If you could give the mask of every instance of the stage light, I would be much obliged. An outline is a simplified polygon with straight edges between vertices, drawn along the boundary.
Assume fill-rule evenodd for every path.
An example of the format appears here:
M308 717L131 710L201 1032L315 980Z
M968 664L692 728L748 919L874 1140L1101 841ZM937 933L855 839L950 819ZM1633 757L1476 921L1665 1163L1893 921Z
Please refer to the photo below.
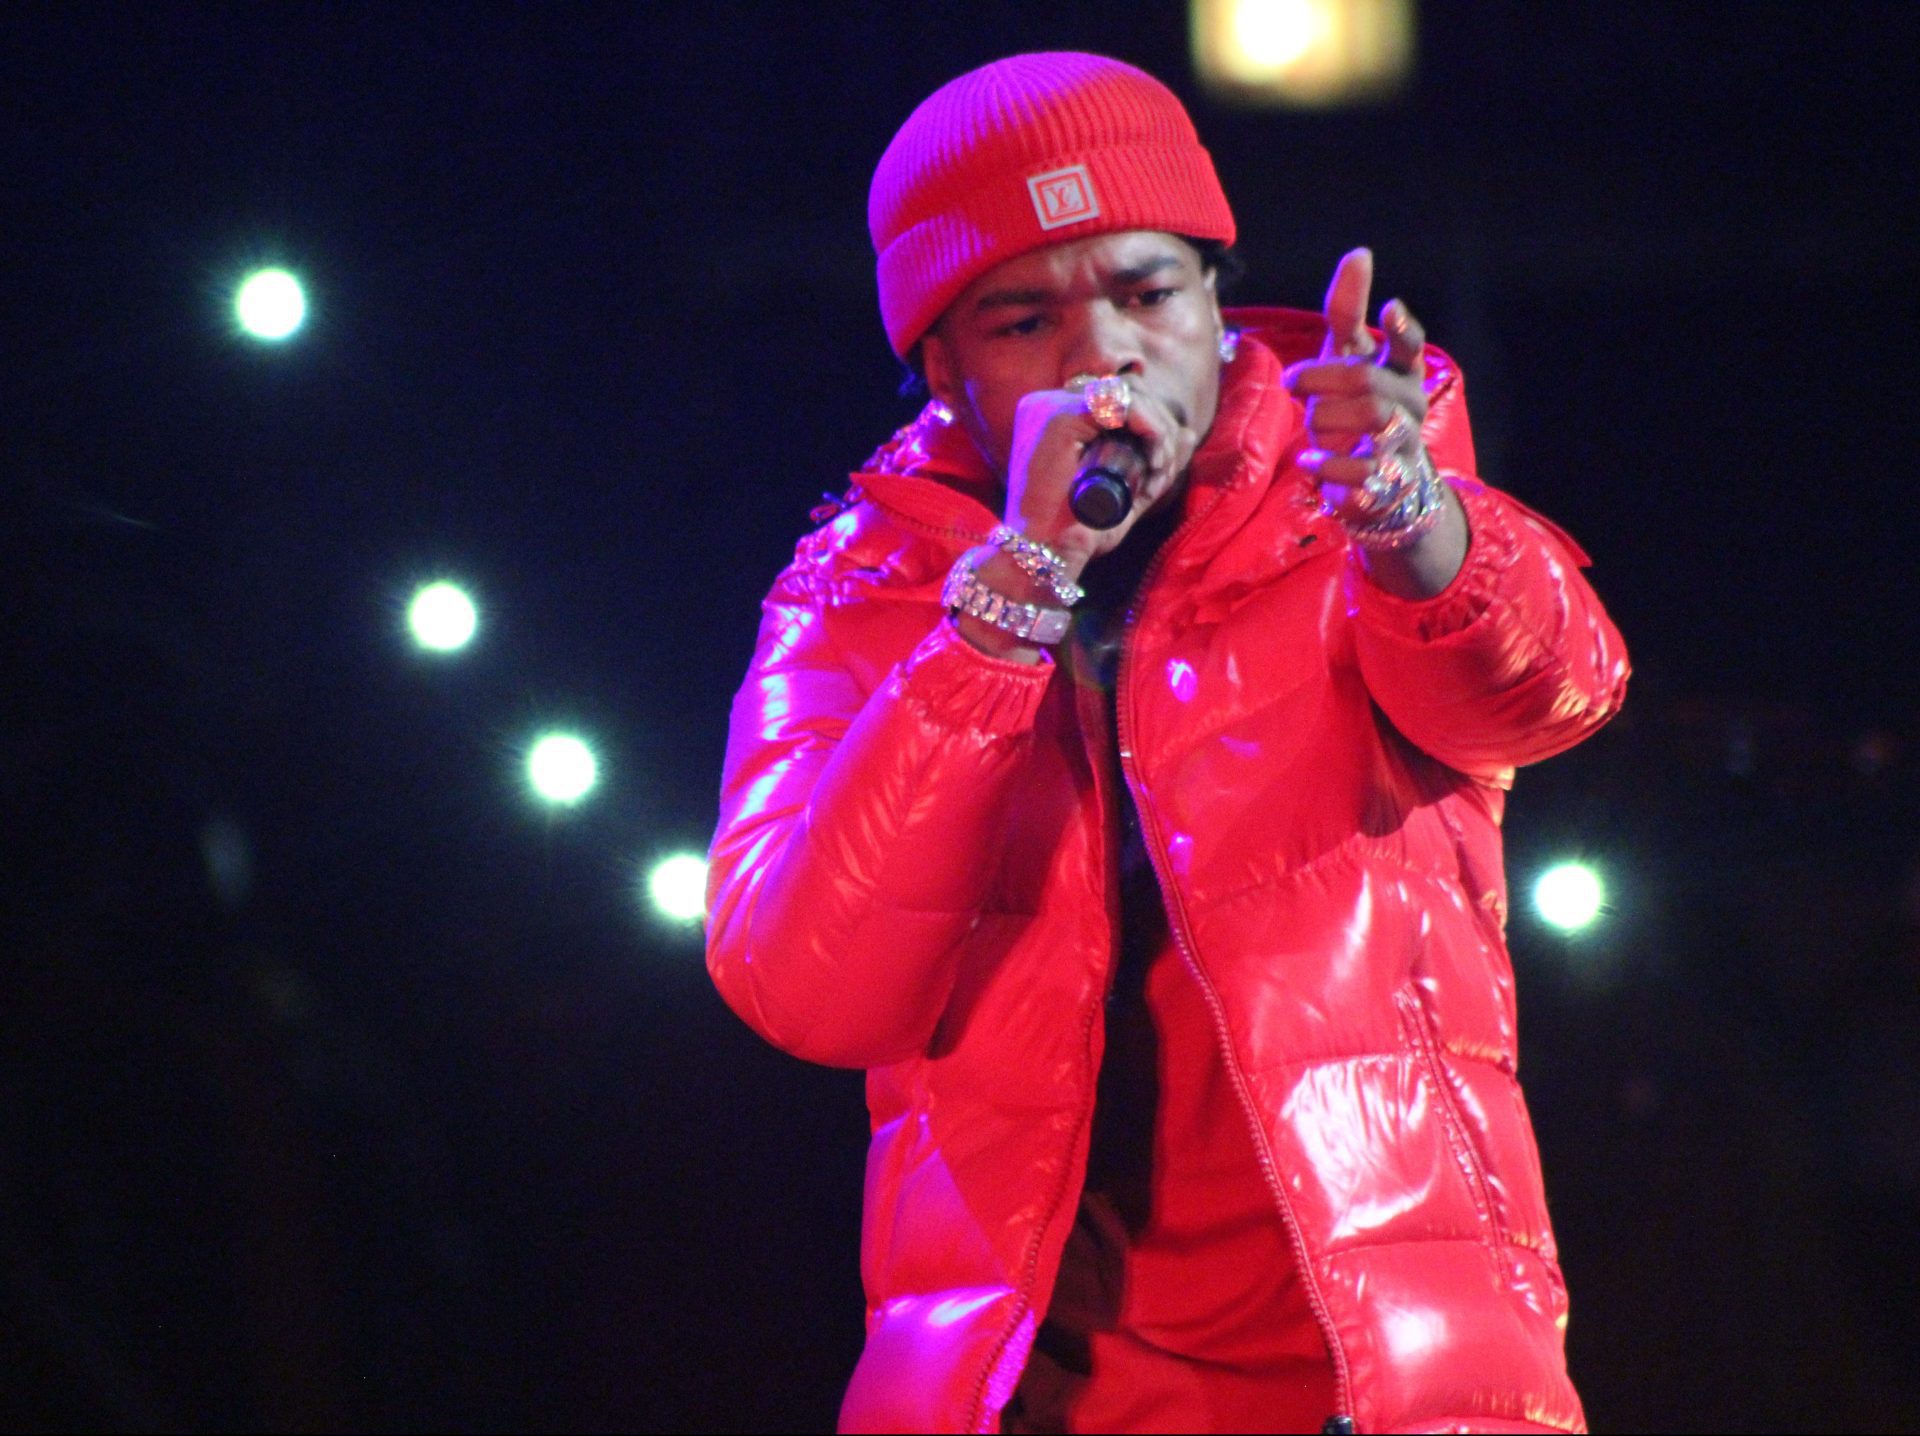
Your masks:
M307 305L302 285L293 274L281 268L268 268L254 272L245 279L235 295L235 315L242 330L252 337L263 341L276 342L288 338L301 327L306 317Z
M598 777L597 760L588 745L576 735L555 732L542 735L529 750L527 765L528 780L535 793L544 800L555 805L571 806L582 800L596 785Z
M1569 861L1554 865L1539 877L1532 890L1535 909L1541 920L1567 934L1576 934L1593 926L1604 913L1606 898L1604 883L1596 870L1583 862Z
M691 854L678 854L664 859L654 865L647 879L648 893L657 913L675 922L697 922L705 916L705 895L708 869L705 859Z
M1401 88L1411 71L1414 54L1414 0L1190 0L1190 28L1193 59L1201 82L1219 98L1248 105L1321 107L1382 98Z
M1231 40L1233 48L1250 73L1279 73L1296 64L1312 49L1322 30L1322 17L1313 0L1271 0L1261 4L1240 3L1230 8Z
M477 611L469 595L455 584L447 581L437 581L419 588L409 606L407 616L408 626L418 646L434 653L451 653L463 648L470 642L477 628Z

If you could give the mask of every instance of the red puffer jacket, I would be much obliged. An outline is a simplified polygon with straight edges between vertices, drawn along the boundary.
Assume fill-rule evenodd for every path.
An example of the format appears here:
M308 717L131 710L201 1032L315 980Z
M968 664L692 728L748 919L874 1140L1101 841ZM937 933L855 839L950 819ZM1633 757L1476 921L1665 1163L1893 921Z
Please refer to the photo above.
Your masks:
M1118 749L1181 950L1203 992L1332 1360L1342 1415L1360 1431L1581 1429L1562 1349L1567 1305L1519 1085L1499 822L1514 767L1565 750L1616 711L1629 672L1621 640L1577 570L1585 559L1557 529L1477 482L1459 380L1445 356L1429 349L1428 446L1463 495L1473 536L1464 570L1443 595L1400 601L1366 581L1294 461L1305 434L1280 366L1319 350L1319 316L1265 310L1234 315L1249 336L1227 373L1218 420L1194 462L1184 518L1143 581L1118 675ZM966 441L950 430L907 472L857 475L863 498L803 541L766 601L756 655L734 710L710 880L709 971L728 1003L769 1042L812 1062L866 1068L871 1121L862 1258L868 1339L841 1412L843 1430L992 1431L1047 1307L1084 1174L1116 920L1117 781L1102 695L1063 661L1031 668L982 656L942 620L937 595L951 562L996 522L984 507L925 474L980 475Z

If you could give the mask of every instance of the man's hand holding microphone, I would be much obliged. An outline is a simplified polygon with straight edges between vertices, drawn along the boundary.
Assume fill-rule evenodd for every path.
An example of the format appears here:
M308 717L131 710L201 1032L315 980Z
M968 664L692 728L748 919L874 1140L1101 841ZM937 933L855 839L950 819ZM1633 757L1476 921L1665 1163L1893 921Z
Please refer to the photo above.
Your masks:
M1063 388L1030 392L1017 405L1008 465L1006 517L1001 530L1042 546L1058 558L1057 576L1075 585L1089 562L1119 546L1139 519L1168 494L1185 470L1200 440L1185 418L1139 383L1137 374L1075 375ZM970 566L986 587L1036 606L1058 605L1062 590L1037 576L1008 540L976 554ZM1040 648L964 611L958 619L962 632L974 645L997 655L1037 664ZM1074 511L1074 490L1105 467L1129 494L1126 501L1109 492L1101 497L1119 511L1117 521L1098 528Z

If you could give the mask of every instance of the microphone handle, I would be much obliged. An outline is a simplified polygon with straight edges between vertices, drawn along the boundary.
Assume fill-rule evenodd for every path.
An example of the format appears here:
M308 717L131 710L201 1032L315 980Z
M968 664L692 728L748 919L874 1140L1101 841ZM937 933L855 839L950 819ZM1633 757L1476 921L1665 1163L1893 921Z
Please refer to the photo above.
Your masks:
M1113 528L1123 522L1133 507L1136 486L1144 466L1144 456L1134 435L1118 431L1097 438L1084 450L1082 466L1072 484L1069 497L1070 508L1080 522L1090 528L1102 530Z

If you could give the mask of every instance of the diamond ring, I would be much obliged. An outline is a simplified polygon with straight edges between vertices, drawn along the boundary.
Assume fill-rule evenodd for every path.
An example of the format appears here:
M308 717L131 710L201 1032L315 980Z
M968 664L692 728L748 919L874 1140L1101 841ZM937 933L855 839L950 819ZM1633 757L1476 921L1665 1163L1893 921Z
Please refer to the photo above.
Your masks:
M1376 513L1392 507L1403 495L1409 476L1405 461L1396 452L1388 451L1377 456L1374 461L1374 472L1362 483L1361 492L1364 497L1362 511L1369 513Z
M1356 449L1355 456L1386 455L1402 451L1417 443L1420 438L1420 428L1405 408L1396 405L1389 421L1379 432L1367 436Z
M1098 426L1105 430L1116 430L1124 427L1133 397L1127 378L1118 375L1100 376L1080 375L1070 382L1069 387L1077 387L1086 411Z

